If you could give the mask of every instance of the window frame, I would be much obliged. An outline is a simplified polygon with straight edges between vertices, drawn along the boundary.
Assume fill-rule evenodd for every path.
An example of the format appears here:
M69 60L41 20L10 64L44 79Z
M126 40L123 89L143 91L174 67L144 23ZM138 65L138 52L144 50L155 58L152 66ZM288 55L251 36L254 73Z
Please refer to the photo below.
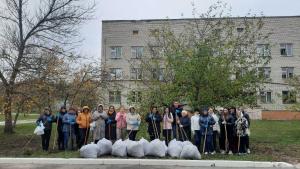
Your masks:
M131 46L131 58L134 59L141 59L144 55L144 46ZM141 53L140 55L138 54ZM140 50L141 48L141 52Z
M109 103L114 104L121 104L121 91L117 90L115 91L109 91Z
M291 43L281 43L279 44L280 46L280 53L281 57L293 57L293 44ZM282 53L283 48L285 50L285 54ZM288 47L290 47L290 50L288 50ZM290 54L287 52L290 51Z
M123 51L122 46L110 46L110 59L121 59L122 57L122 49ZM115 52L115 55L113 58L113 51L115 50L114 54ZM118 53L118 49L120 49L119 51ZM119 53L119 57L118 55Z

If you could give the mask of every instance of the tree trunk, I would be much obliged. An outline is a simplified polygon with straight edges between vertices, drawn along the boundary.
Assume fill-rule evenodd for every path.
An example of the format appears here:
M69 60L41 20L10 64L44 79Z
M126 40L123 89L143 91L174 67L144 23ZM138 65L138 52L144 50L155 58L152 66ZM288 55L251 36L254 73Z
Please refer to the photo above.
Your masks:
M5 121L4 133L13 133L13 129L12 116L11 112L12 98L11 90L6 90L6 94L4 107Z

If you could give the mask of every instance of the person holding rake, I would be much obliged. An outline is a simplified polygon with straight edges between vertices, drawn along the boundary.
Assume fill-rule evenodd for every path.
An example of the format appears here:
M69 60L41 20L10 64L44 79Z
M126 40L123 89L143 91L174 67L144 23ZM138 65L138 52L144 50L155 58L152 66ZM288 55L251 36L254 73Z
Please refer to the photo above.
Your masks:
M244 117L241 110L239 108L236 113L237 119L235 123L236 132L238 139L238 154L241 155L245 154L247 153L246 144L246 140L248 124L248 120Z
M160 124L162 120L162 118L160 114L157 109L157 107L153 106L151 108L151 112L150 112L146 115L146 119L145 120L148 124L148 131L150 138L151 141L155 139L160 139L160 137L161 129Z
M116 139L116 122L117 124L116 117L116 113L115 108L114 106L110 106L108 111L107 113L108 117L105 121L106 125L105 126L105 138L112 141L113 143Z
M79 140L78 149L79 149L84 145L86 145L89 137L90 124L92 120L90 110L88 106L84 106L82 112L79 113L76 119L76 122L79 126Z
M203 145L203 153L206 155L210 154L209 153L213 155L215 154L213 142L213 125L216 123L213 117L209 114L207 109L203 109L203 113L199 119L199 123L201 128L202 134L203 138L204 136Z

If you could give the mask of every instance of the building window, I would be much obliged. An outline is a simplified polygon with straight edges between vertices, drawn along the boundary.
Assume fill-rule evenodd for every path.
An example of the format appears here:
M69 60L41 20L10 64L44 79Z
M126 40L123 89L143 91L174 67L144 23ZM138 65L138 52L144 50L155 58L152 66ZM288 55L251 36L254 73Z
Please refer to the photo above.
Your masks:
M260 94L260 99L261 103L266 104L272 103L272 93L269 91L261 91Z
M110 79L113 80L121 80L122 78L123 73L122 75L122 69L120 68L111 68L110 71Z
M138 35L139 31L137 30L133 30L132 33L134 35Z
M112 47L111 48L111 59L120 59L122 55L122 47L118 46L114 46Z
M293 71L294 73L294 67L282 67L282 77L283 79L292 78L294 75Z
M140 46L134 46L134 48L133 46L131 50L132 52L132 58L137 59L143 58L142 57L144 53L144 47Z
M150 34L151 36L155 36L158 35L159 31L159 29L150 29Z
M293 50L292 52L293 45L290 43L282 43L284 44L280 44L280 52L281 56L286 57L291 57L293 54Z
M237 32L241 33L242 32L244 31L244 28L239 27L238 29L237 27Z
M282 103L285 104L291 104L296 103L296 94L295 92L287 91L282 91Z
M164 68L153 68L152 71L153 78L154 80L163 81L164 77L163 75L164 73Z
M158 46L151 46L150 48L149 46L151 57L154 58L161 58L163 55L163 48Z
M131 68L131 80L141 80L142 78L142 73L141 68Z
M271 76L271 67L259 67L258 70L259 75L267 79L269 79Z
M131 101L129 102L136 103L140 103L142 99L142 92L138 91L131 91L129 97L127 98Z
M120 104L121 102L121 92L119 91L110 91L109 94L109 103L113 103L116 104L116 103Z
M269 44L258 44L257 47L257 52L258 56L263 57L267 57L271 56L271 52L270 49Z

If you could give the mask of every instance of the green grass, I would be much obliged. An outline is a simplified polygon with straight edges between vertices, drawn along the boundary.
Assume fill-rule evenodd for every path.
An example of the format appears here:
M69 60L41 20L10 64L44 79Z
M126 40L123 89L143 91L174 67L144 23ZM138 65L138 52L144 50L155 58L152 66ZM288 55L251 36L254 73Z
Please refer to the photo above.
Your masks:
M251 126L250 144L252 153L249 155L240 156L234 155L232 156L219 154L211 156L203 156L203 159L219 160L239 160L272 161L284 161L294 163L300 162L300 121L252 121ZM32 124L25 124L23 125L17 125L14 134L8 135L2 134L3 126L0 127L0 138L1 142L0 147L0 157L53 157L70 158L79 157L79 151L66 151L60 152L56 150L48 152L41 152L41 140L39 136L33 135L33 131L36 125ZM149 139L148 135L146 131L147 126L143 123L137 136L139 138ZM50 147L52 149L54 134L54 130L53 130ZM112 157L102 157L105 158L114 158ZM56 128L54 124L52 128ZM31 139L31 142L27 142ZM145 158L151 158L150 156Z
M18 120L28 120L37 119L39 115L40 114L31 114L27 115L27 113L24 117L24 114L20 114L18 117ZM4 114L0 114L0 121L4 121L5 119L5 115ZM15 114L13 114L12 117L13 121L15 117Z

